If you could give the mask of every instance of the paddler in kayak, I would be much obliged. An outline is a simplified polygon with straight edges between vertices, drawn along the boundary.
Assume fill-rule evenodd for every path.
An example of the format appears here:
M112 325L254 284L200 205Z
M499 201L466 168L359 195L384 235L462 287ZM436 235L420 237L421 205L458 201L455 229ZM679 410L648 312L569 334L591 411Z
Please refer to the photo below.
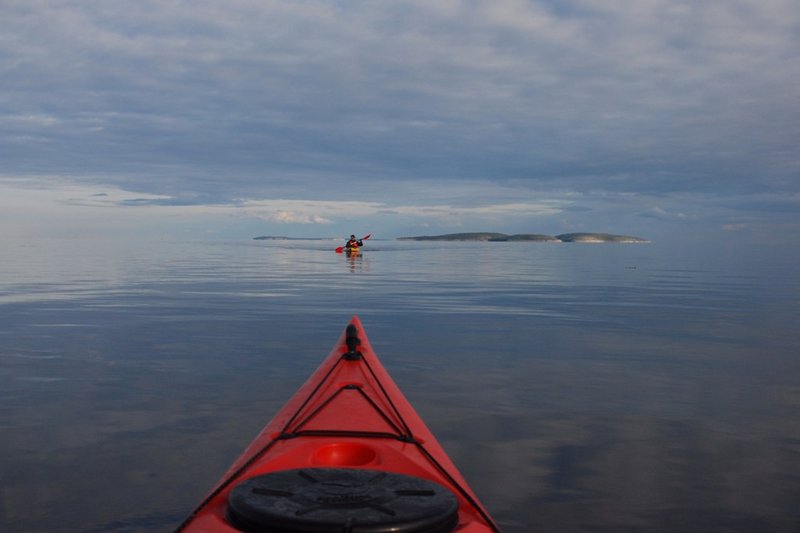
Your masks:
M348 252L358 252L363 245L363 241L361 239L357 239L356 236L351 234L350 238L347 242L344 248Z

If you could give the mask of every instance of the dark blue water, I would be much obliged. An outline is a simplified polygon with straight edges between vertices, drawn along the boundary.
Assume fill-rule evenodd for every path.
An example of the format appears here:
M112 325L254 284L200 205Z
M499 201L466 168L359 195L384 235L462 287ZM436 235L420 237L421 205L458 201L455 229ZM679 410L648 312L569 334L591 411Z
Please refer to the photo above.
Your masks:
M0 530L12 532L63 531L171 531L186 515L282 403L326 355L351 316L359 315L379 356L505 531L799 531L800 519L800 287L795 251L776 247L506 243L416 243L372 240L361 257L335 255L333 241L173 243L126 243L82 241L3 242L0 285Z

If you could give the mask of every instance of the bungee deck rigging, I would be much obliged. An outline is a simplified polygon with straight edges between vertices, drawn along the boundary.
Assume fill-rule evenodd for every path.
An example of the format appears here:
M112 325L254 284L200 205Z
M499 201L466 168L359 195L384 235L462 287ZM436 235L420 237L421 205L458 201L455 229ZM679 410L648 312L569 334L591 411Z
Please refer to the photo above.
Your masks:
M378 360L362 330L359 319L354 317L330 355L257 437L189 517L179 526L178 531L281 531L303 533L352 532L387 533L491 532L500 531L432 434Z

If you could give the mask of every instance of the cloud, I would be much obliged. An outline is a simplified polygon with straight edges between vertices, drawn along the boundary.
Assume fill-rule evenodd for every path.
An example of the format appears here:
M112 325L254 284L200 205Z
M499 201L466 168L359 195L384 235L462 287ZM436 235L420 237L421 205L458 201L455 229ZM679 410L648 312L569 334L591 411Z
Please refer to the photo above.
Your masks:
M296 226L346 226L352 224L383 224L385 220L403 221L404 226L458 226L474 221L490 224L507 224L509 220L538 218L558 214L566 202L554 200L499 202L489 200L479 205L459 205L442 203L422 204L344 200L303 200L279 198L210 203L192 199L149 194L110 187L101 190L55 177L40 177L35 179L0 180L0 220L5 219L7 229L13 234L22 225L39 234L52 234L62 232L78 235L85 231L94 236L93 227L117 231L135 231L136 224L146 220L161 232L181 221L195 221L209 226L230 224L234 221L253 221Z
M289 224L331 224L332 220L316 215L305 215L290 211L277 211L277 212L264 215L263 217L257 217L266 220L279 222Z
M530 217L558 214L560 210L554 202L490 204L470 207L449 205L411 205L371 202L337 201L279 200L246 201L236 206L226 207L241 216L257 218L262 220L286 223L317 224L331 224L337 221L373 218L385 216L399 216L409 219L436 220L447 223L472 218L482 218L486 220L521 216Z
M439 219L449 219L468 216L490 218L494 217L531 216L539 216L552 215L562 212L556 203L534 202L527 203L521 202L513 203L493 204L469 207L446 205L409 205L387 206L380 210L387 213Z
M800 137L800 61L799 12L790 0L656 0L634 3L617 0L449 0L438 2L406 0L388 5L363 0L337 4L315 0L296 2L232 0L223 4L204 0L187 4L146 0L129 5L90 0L61 3L34 0L3 3L4 38L0 43L0 156L6 176L58 175L83 184L146 193L127 200L126 207L174 203L215 205L270 198L345 201L354 198L390 206L435 209L425 204L442 204L441 218L490 214L454 208L484 205L506 206L501 212L514 213L513 199L467 195L476 190L514 186L526 206L518 212L544 212L535 195L563 196L566 192L696 196L798 193L796 139ZM275 220L336 221L336 216L290 207ZM455 200L432 201L427 191L447 182ZM387 191L405 193L387 201Z
M652 218L664 220L677 220L698 219L698 216L688 214L682 210L676 210L672 208L666 209L660 206L653 206L647 210L639 213L639 216L646 218Z
M377 204L364 202L342 201L323 201L275 199L273 200L249 200L228 208L238 216L247 217L286 224L309 224L326 225L333 224L336 219L348 218L374 215L378 208Z
M722 225L722 229L726 231L738 231L743 230L748 228L748 225L743 223L727 223Z
M555 234L571 231L601 231L652 236L660 224L695 235L716 229L730 231L742 229L738 224L747 224L747 229L760 232L796 232L800 196L746 195L724 198L717 195L616 193L605 191L534 193L512 185L498 186L465 183L456 187L459 193L448 197L447 183L429 186L430 197L420 201L410 201L405 191L409 184L390 190L383 201L296 199L282 198L248 199L220 202L192 196L176 197L145 193L107 186L101 189L55 177L41 176L37 178L0 179L0 238L48 237L191 238L209 233L237 238L271 233L310 237L348 235L357 227L388 237L421 231L446 233L456 228L472 231L530 232Z

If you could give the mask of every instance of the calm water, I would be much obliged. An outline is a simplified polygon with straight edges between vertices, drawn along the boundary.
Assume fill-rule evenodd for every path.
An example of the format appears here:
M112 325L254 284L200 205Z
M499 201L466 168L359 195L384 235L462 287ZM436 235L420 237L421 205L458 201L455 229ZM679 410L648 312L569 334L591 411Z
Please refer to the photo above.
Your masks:
M510 243L415 243L370 240L367 252L355 259L333 254L334 241L186 243L3 242L0 275L0 530L11 532L64 531L171 531L284 401L326 355L351 316L358 313L379 356L505 531L796 531L800 530L800 285L794 252L766 246L760 248Z

